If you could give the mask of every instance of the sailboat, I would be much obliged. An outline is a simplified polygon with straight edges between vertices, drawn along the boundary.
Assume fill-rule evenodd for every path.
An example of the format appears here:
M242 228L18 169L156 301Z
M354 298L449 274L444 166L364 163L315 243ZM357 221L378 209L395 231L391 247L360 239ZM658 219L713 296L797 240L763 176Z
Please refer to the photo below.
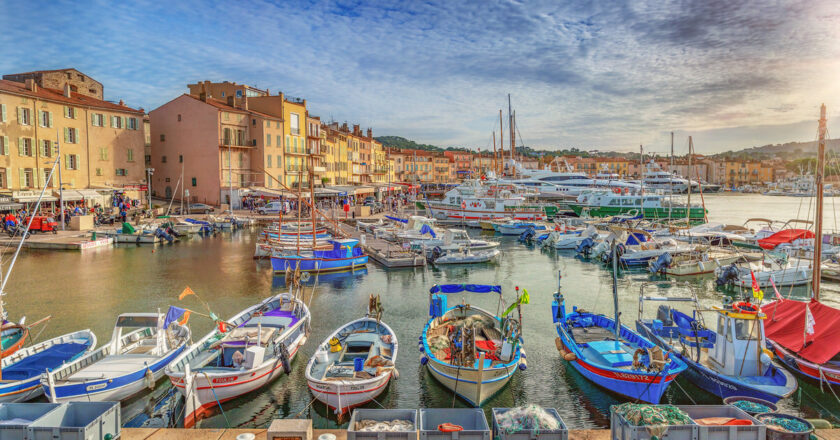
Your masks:
M829 306L820 302L820 276L821 268L820 259L822 244L823 203L825 159L826 117L826 108L824 103L821 107L818 129L818 162L816 174L816 210L813 261L812 296L808 302L783 298L777 293L776 300L762 307L762 311L769 317L765 322L765 329L768 345L783 364L796 373L822 383L840 385L840 361L837 356L840 352L840 310Z
M678 358L669 356L649 340L621 324L619 318L616 274L617 270L616 245L613 240L612 250L614 318L585 311L574 306L571 313L566 312L565 299L558 286L552 305L552 317L558 334L556 345L561 354L578 372L597 385L632 400L658 404L665 390L676 377L688 367Z

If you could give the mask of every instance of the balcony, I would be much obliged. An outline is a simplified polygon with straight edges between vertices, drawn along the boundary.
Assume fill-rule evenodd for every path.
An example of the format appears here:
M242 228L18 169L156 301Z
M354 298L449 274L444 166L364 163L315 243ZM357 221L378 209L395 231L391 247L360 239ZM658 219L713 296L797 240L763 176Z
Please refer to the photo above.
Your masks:
M318 174L322 174L327 172L326 168L322 166L313 166L312 168L314 173Z

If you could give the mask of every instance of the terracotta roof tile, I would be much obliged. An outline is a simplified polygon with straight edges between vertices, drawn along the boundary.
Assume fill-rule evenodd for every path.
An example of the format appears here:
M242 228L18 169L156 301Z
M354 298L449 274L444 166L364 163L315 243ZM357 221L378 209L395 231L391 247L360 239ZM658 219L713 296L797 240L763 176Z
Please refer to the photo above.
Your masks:
M65 96L62 91L49 88L40 87L34 92L26 88L25 84L13 81L0 79L0 92L5 92L56 102L67 104L108 110L143 114L141 110L90 97L73 92L69 98Z

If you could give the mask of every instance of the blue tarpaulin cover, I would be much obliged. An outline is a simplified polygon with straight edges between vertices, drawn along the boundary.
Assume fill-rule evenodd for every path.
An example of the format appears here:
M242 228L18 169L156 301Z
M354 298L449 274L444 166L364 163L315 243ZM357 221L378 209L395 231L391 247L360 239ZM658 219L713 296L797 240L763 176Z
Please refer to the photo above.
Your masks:
M435 285L430 289L430 293L456 293L464 291L478 293L488 293L493 292L501 294L501 285L486 285L464 284L446 284L444 285Z
M408 221L407 219L403 219L386 215L385 217L391 220L396 221L403 223L408 223Z
M434 238L436 238L436 235L433 229L428 225L423 225L419 232L420 232L421 236L423 234L429 234Z

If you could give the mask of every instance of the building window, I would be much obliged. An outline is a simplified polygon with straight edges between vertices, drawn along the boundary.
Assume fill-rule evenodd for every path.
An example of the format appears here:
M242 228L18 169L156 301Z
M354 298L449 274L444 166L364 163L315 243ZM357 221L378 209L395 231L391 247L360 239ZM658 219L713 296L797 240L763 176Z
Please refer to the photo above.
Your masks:
M165 134L160 134L160 141L163 142L165 141Z
M78 142L78 132L76 128L65 128L64 130L64 134L65 142L68 143L72 143L74 144Z
M237 98L241 98L243 96L242 94L242 90L237 90L236 92L236 96Z
M52 113L50 112L44 111L40 111L39 114L39 123L41 127L45 127L48 128L52 127L52 120L53 122Z
M31 125L31 116L30 109L26 108L23 108L19 107L18 110L18 121L20 125Z
M24 188L28 188L33 187L34 178L33 173L34 175L32 168L27 168L25 169L21 169L20 178L20 186Z
M128 118L127 123L128 121L127 127L128 129L133 130L137 130L138 128L137 123L137 119L132 117L133 118Z
M108 160L108 149L106 148L100 148L100 160L104 161L107 160Z
M223 116L226 121L230 119L230 113L228 112L223 112Z
M25 156L29 157L33 156L32 147L32 138L27 138L21 137L23 138L19 138L19 156Z
M224 128L223 131L223 140L222 144L227 146L232 144L231 143L231 136L232 130L228 128Z
M5 155L9 155L9 140L8 136L0 136L0 154Z
M167 160L166 156L162 156L161 159L161 163L166 163L167 161Z
M266 136L266 146L271 146L271 136L272 135L268 134Z
M104 114L94 113L91 116L91 123L93 126L102 127L104 126Z
M277 135L275 139L276 143L275 146L280 147L282 143L282 137L279 135Z
M102 169L100 168L96 168L96 176L102 176Z
M127 161L129 162L133 162L134 160L134 153L133 149L128 149L127 152Z
M252 126L256 126L256 121L257 123L256 119L252 119Z
M78 155L72 154L65 156L66 162L66 169L71 170L77 170L79 165L79 162Z
M179 155L179 163L183 163L183 155Z
M299 115L295 113L291 113L290 116L290 133L293 135L299 135L300 133L299 122Z
M170 178L168 176L166 179L165 177L165 182L168 183L170 182Z
M74 119L76 118L76 112L74 107L68 106L64 106L64 116L65 118Z
M191 185L194 187L198 186L197 185L197 178L193 177L191 180Z
M282 162L281 155L276 155L276 167L281 168L282 166Z
M275 128L279 129L280 127L280 123L279 121L275 121Z
M273 156L269 155L266 158L266 166L270 168L272 165L271 161L272 157Z
M123 118L119 116L112 116L111 119L111 127L114 128L123 128Z
M119 176L127 176L127 170L122 168L118 168L117 170L116 168L116 175Z
M270 128L271 126L270 121L266 120L266 128Z
M179 114L177 116L177 121L180 122L182 121L182 116L183 115Z
M52 155L52 144L50 140L42 140L41 145L41 150L40 154L44 157L51 157Z

